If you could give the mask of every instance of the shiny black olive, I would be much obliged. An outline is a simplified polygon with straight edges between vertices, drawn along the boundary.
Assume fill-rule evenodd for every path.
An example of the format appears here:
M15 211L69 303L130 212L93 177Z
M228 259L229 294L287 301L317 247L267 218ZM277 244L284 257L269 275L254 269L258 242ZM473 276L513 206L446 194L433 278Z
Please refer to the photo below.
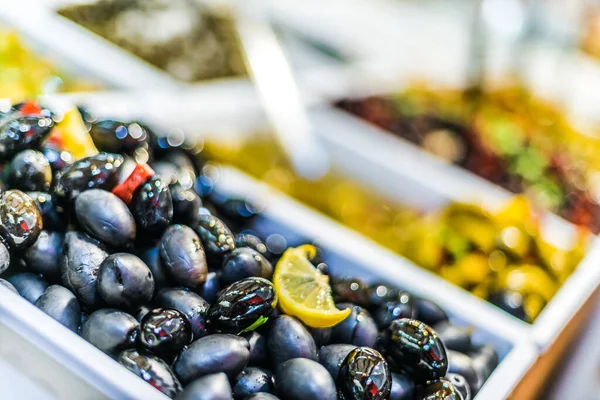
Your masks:
M428 326L420 321L408 319L394 320L384 332L378 341L379 349L389 360L393 361L395 367L408 375L417 383L422 383L440 378L446 375L448 367L448 361L445 348L439 336Z
M377 338L378 331L376 324L373 319L367 311L361 307L350 303L341 303L336 306L341 309L350 308L352 311L349 316L340 323L333 327L331 343L342 343L353 344L357 346L373 347Z
M253 366L267 366L269 362L268 355L268 349L267 345L268 341L266 336L254 330L245 334L244 336L248 341L250 345L250 359L249 364Z
M97 285L97 289L98 293L109 306L125 308L129 309L149 301L152 299L154 292L154 281L151 273L149 269L143 261L134 255L127 253L114 253L105 258L101 264L98 272Z
M173 398L182 390L182 386L169 366L165 362L158 358L152 356L140 354L137 350L125 350L118 355L117 360L120 364L169 397Z
M266 245L256 236L252 234L248 233L241 233L235 235L234 240L236 247L248 247L253 249L257 251L267 258L269 257L269 254Z
M463 400L472 400L472 395L470 387L467 381L463 376L456 374L452 373L448 373L445 378L445 379L449 381L461 395Z
M171 195L166 185L158 175L150 178L137 189L133 196L131 205L133 214L138 225L138 228L152 234L160 234L171 224L173 213L173 205Z
M412 380L407 376L403 374L397 373L392 373L392 382L390 395L389 400L413 400L414 396L415 386Z
M7 183L11 188L26 191L41 191L45 192L49 190L52 182L52 171L49 162L42 153L36 150L29 149L20 152L15 155L10 162L7 173Z
M232 390L234 399L243 399L255 393L272 393L274 389L274 383L273 374L268 370L258 367L248 367L237 376L234 380Z
M319 363L325 367L335 381L337 380L342 364L350 352L356 349L357 346L346 344L332 344L330 345L324 346L319 349L318 359Z
M218 294L217 298L208 311L208 319L212 329L220 332L235 333L252 330L266 322L277 304L277 296L273 284L269 281L265 279L257 277L252 277L241 280L226 287Z
M488 301L505 311L519 319L526 321L530 321L526 312L524 305L524 297L521 293L515 292L508 290L493 293L488 297Z
M64 233L43 230L38 237L35 243L25 250L22 255L22 259L26 263L27 267L34 271L42 274L48 277L59 277L60 273L60 257L62 253L62 249L64 240Z
M116 355L119 351L135 347L136 341L139 334L139 323L132 315L116 309L105 308L94 312L88 316L81 326L80 335L86 340L102 351L110 355Z
M461 395L459 391L452 385L452 383L445 379L441 379L424 386L417 388L417 395L414 399L421 400L463 400Z
M63 207L55 203L54 196L49 193L39 192L26 192L36 203L42 215L43 226L45 230L60 231L64 231L67 226L66 215L65 217Z
M180 311L173 309L168 309L161 308L152 310L143 317L140 326L140 331L139 342L144 348L153 353L160 355L175 355L191 342L193 336L190 323L187 317Z
M201 297L195 293L183 288L166 288L157 292L155 301L158 306L164 308L170 308L175 309L185 314L188 318L191 324L193 335L195 340L208 334L206 319L209 307L209 304Z
M221 276L224 283L228 284L250 277L261 277L267 279L271 279L273 272L273 268L270 262L261 254L256 250L246 247L233 249L225 258L221 272Z
M419 320L430 326L433 326L443 321L447 321L448 317L444 310L443 310L435 303L429 300L419 298L415 300L416 315L414 318Z
M234 378L245 368L249 361L250 356L249 347L247 340L241 337L229 334L213 334L199 339L195 341L189 346L183 349L174 364L174 368L175 372L181 381L186 384L204 375L220 372L226 373L230 379Z
M198 213L203 206L201 198L191 189L184 189L179 183L169 185L173 204L173 223L184 224L189 223Z
M16 288L8 281L4 279L0 278L0 286L2 286L8 289L14 293L18 295L19 294Z
M4 244L0 242L0 274L1 274L9 268L11 259L10 254L8 249Z
M375 309L380 306L390 301L398 300L398 295L400 290L387 284L383 283L373 283L368 289L370 298L369 299L369 305L370 309Z
M478 376L473 364L473 360L468 355L452 350L447 350L448 364L448 373L452 373L460 375L466 379L473 392L477 392L483 382L481 384Z
M318 348L329 344L331 339L332 333L333 332L332 328L309 328L309 332L310 332L314 340L317 347Z
M33 244L37 239L43 227L41 213L35 202L26 194L18 190L9 190L0 194L0 235L10 250L22 250Z
M108 153L99 153L79 160L62 170L57 174L56 181L55 192L58 197L73 200L82 192L86 190L97 188L111 191L118 182L119 176L119 170L124 160L121 155Z
M66 151L62 151L51 146L43 145L41 149L42 152L49 163L52 171L55 173L73 164L75 160L72 154Z
M340 396L344 400L365 400L369 399L378 400L387 400L391 390L391 374L387 363L381 354L375 350L367 347L360 347L351 351L342 363L337 380Z
M8 159L18 151L36 146L47 136L54 126L54 122L52 118L43 116L23 115L19 113L11 113L3 116L0 120L0 159Z
M348 302L365 307L370 305L370 294L366 283L360 279L356 278L333 278L331 286L335 302Z
M197 290L198 294L203 298L210 303L214 302L218 294L222 289L221 283L220 272L209 272L205 281L201 288Z
M412 319L416 317L416 309L411 295L405 292L399 292L398 295L399 300L387 302L380 306L374 311L373 316L380 330L386 329L392 321L397 319L408 318Z
M304 325L297 319L291 316L286 315L282 315L271 321L268 337L268 352L273 365L277 365L293 358L304 358L313 360L317 360L317 351L316 346L312 337Z
M434 331L438 334L447 349L466 353L472 349L471 334L473 329L465 328L454 325L447 321L443 321L433 326Z
M109 254L101 247L100 243L84 234L79 232L66 232L63 248L63 252L60 261L61 278L63 285L73 292L79 300L82 307L87 310L96 308L99 302L99 297L97 293L97 281L98 271L102 262Z
M116 153L123 153L132 155L136 149L142 146L147 146L149 135L147 131L141 126L135 122L129 123L113 120L99 120L92 123L89 132L97 148L101 151Z
M36 300L35 305L45 313L72 331L76 332L81 320L81 312L79 303L71 291L59 285L52 285Z
M138 257L147 265L151 272L153 276L155 284L155 290L157 291L161 289L169 286L169 280L165 269L161 262L160 257L159 245L151 247L142 250L137 253Z
M183 225L172 225L166 229L161 239L159 248L161 263L174 282L187 287L195 289L200 287L206 280L208 269L204 249L196 233L190 227Z
M204 246L209 262L215 262L220 264L224 256L235 248L235 242L233 234L227 226L218 218L212 215L200 214L196 216L194 223L194 228L198 234Z
M186 389L177 396L176 400L230 400L233 398L232 391L227 375L223 373L216 373L207 375L195 380L184 388Z
M337 394L335 384L330 375L325 368L315 361L302 358L296 358L284 362L278 365L275 372L275 379L276 393L282 398L288 400L337 400Z
M21 296L31 303L35 303L38 299L46 290L49 286L48 282L44 279L41 275L27 272L19 273L11 276L8 280L16 289Z
M136 226L133 216L123 201L113 194L107 191L98 189L91 189L80 194L75 201L75 212L80 225L86 233L108 246L123 248L132 244L135 239L136 233Z

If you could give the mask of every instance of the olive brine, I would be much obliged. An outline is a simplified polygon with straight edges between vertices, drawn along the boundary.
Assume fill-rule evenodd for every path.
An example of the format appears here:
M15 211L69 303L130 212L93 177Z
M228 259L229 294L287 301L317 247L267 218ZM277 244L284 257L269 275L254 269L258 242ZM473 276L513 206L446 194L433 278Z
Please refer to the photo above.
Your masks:
M309 244L290 249L251 230L257 208L216 191L200 157L179 138L156 132L141 123L93 119L87 111L75 108L61 116L28 101L0 114L0 156L3 178L0 182L0 282L166 395L178 399L443 399L469 400L474 397L499 362L493 346L472 344L470 330L451 324L445 312L434 303L384 283L367 284L358 277L330 276L322 251Z

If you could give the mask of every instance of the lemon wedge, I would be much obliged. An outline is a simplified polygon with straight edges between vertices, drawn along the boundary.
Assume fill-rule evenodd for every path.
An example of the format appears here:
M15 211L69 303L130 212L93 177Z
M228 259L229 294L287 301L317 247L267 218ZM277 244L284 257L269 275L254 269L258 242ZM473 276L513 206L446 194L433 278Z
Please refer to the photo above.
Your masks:
M298 247L286 250L276 266L273 278L274 285L279 298L279 304L284 313L298 318L309 327L318 328L325 328L333 326L344 320L351 313L350 309L340 310L335 307L328 276L323 274L308 260L316 255L316 248L311 245L303 245Z

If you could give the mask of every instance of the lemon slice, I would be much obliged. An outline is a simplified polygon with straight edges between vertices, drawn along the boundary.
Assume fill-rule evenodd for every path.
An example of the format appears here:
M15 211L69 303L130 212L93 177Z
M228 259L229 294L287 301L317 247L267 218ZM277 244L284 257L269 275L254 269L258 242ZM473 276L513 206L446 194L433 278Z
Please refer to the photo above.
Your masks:
M284 313L298 318L309 327L318 328L325 328L333 326L344 320L351 313L350 309L340 310L336 308L331 292L328 276L323 274L310 263L309 258L315 257L316 249L311 245L303 245L296 248L288 248L277 264L273 278L274 285L279 298L279 304Z

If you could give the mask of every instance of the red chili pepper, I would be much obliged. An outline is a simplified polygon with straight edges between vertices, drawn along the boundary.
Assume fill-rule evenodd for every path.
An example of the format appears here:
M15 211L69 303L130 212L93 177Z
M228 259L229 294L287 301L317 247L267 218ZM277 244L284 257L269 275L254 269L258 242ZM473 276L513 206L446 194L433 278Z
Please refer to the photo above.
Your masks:
M146 164L140 164L138 163L132 173L121 183L114 188L112 192L124 202L128 205L130 203L134 193L138 187L150 177L154 176L154 172L150 166Z
M36 103L34 101L28 100L23 103L19 111L24 115L40 115L42 111L41 107Z

